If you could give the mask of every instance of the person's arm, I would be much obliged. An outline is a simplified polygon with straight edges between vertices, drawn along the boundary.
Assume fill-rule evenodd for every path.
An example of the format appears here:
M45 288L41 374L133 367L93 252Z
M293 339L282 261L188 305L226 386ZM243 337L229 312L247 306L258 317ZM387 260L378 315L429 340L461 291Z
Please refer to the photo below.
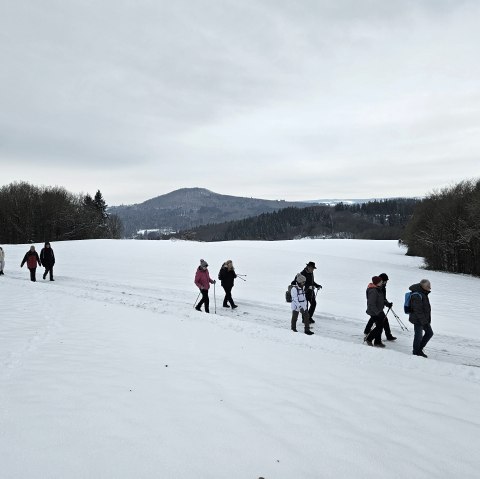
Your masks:
M26 253L22 261L20 266L23 267L23 266L27 260L27 255Z

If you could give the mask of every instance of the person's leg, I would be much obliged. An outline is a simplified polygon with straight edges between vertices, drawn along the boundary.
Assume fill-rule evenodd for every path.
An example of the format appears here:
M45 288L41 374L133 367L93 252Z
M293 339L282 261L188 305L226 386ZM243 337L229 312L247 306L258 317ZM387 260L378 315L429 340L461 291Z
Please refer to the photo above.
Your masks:
M305 333L309 335L314 333L310 330L310 321L311 323L310 317L308 311L304 311L302 314L302 321L304 324L304 329Z
M313 290L309 290L309 299L308 299L310 306L308 311L310 319L311 320L313 320L313 315L315 311L317 303L316 300L315 295Z
M297 332L296 325L299 313L298 311L292 311L291 325L291 329L296 332Z
M232 286L228 291L228 301L233 309L234 309L238 306L234 303L233 298L231 293L232 291Z
M372 316L371 318L375 324L374 328L370 331L365 339L368 343L381 344L381 335L383 330L384 314L377 316Z
M414 323L414 329L415 335L414 333L413 348L413 353L414 355L418 355L421 351L421 345L423 337L423 332L424 330L422 325L418 323Z
M30 272L30 277L31 281L35 282L36 280L36 268L29 268Z
M364 334L367 335L369 334L374 324L374 320L373 317L370 317L364 330Z
M228 308L229 308L228 302L229 296L228 287L227 289L224 285L223 288L225 292L225 294L223 302L223 307Z
M53 266L51 266L50 268L49 266L49 271L50 281L54 281L53 276Z
M195 308L196 309L199 311L200 311L202 306L204 303L204 296L203 291L205 290L200 290L201 296L202 294L201 300L200 300Z
M205 308L204 308L206 313L209 313L209 299L208 290L202 290L202 296L203 296L202 300L205 306Z
M434 334L430 324L427 324L423 326L424 334L420 344L420 351L422 351Z
M391 341L396 339L397 338L393 336L391 330L389 323L388 317L385 316L383 326L387 340L389 340Z

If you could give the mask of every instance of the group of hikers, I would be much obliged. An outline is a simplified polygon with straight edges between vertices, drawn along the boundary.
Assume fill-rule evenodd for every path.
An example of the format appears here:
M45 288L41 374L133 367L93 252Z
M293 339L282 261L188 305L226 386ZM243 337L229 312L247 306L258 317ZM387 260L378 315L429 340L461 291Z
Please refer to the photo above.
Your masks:
M393 305L386 297L386 288L389 278L385 272L373 277L366 290L367 308L366 312L370 317L364 329L364 341L368 346L384 348L386 344L382 343L382 333L385 332L387 341L394 341L398 338L393 336L387 316ZM309 261L301 272L297 274L291 283L286 294L287 301L291 303L291 330L297 333L297 322L301 314L305 334L313 335L310 325L316 322L313 318L317 303L315 298L322 287L314 279L315 262ZM433 335L431 324L431 308L428 296L431 291L431 284L429 280L423 279L418 283L410 286L408 297L408 308L409 320L414 326L413 355L427 358L424 349ZM209 297L208 293L211 284L216 284L216 280L211 278L208 269L208 263L202 258L195 274L194 282L200 291L194 306L198 312L204 306L205 312L209 313ZM234 282L237 277L232 261L228 260L222 266L219 272L218 277L225 292L223 307L234 309L238 307L234 302L231 294ZM383 310L388 307L387 315ZM202 299L197 304L200 294Z
M385 332L387 342L398 339L392 334L387 316L384 311L386 306L390 310L394 304L386 298L386 288L389 278L385 272L377 276L373 276L366 289L367 308L366 312L370 317L364 329L364 342L370 346L384 348L386 344L382 343L382 333ZM297 322L301 314L305 334L313 335L310 325L316 322L313 318L317 304L316 297L322 286L314 281L315 262L309 261L301 272L297 274L287 290L287 301L291 303L291 330L297 333ZM431 308L428 296L432 290L430 280L424 279L410 287L409 301L408 308L409 320L414 326L413 355L427 357L423 350L433 335L431 324ZM38 256L34 245L30 246L21 263L21 268L26 263L30 273L30 281L36 281L36 273L37 265L45 268L43 275L44 281L48 274L50 281L54 281L53 274L53 267L55 263L55 257L51 244L47 241ZM210 285L217 282L210 277L207 262L202 258L195 274L194 282L200 291L194 306L197 311L201 311L203 306L205 312L209 314L209 293ZM221 267L218 276L225 293L222 307L234 309L238 308L232 297L232 291L235 279L239 276L235 271L232 260L226 260ZM0 246L0 275L4 275L5 255L4 250ZM197 304L200 294L202 299Z
M53 267L55 263L55 256L52 248L49 242L46 242L43 248L42 248L39 257L34 245L31 245L29 250L25 255L21 263L20 268L26 263L30 273L30 280L34 282L36 281L36 274L37 264L40 268L42 265L45 269L43 276L44 281L48 274L50 281L54 281L53 274ZM4 275L5 259L5 253L2 247L0 247L0 275Z

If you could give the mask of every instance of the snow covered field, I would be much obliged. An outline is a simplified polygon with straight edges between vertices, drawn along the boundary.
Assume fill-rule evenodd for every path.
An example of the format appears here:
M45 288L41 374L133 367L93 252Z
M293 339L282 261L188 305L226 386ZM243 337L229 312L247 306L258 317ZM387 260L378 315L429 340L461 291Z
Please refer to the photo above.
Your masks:
M407 257L394 241L319 240L210 243L102 240L51 244L56 254L55 282L41 281L42 268L37 271L37 284L29 281L27 268L18 268L28 245L3 246L6 253L5 276L0 277L1 318L0 323L0 475L1 479L86 478L292 479L345 478L480 478L480 279L420 270L421 259ZM391 316L390 323L398 340L383 350L364 346L365 289L372 276L384 272L390 276L387 296L411 331L402 333ZM289 331L290 307L284 300L285 287L309 260L317 262L316 281L322 284L313 337ZM214 278L224 260L233 259L238 273L247 274L247 282L237 280L232 295L240 307L235 311L222 309L222 289L216 285L217 314L213 314L213 290L210 316L192 309L198 292L192 282L200 257L208 260ZM424 277L432 281L432 325L435 335L426 349L429 359L411 356L412 328L402 310L404 291Z

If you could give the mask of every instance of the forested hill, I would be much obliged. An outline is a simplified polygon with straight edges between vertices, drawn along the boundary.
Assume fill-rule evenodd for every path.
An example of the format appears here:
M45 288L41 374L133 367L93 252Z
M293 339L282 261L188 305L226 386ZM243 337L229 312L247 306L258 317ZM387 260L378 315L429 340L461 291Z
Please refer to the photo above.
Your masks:
M124 226L125 235L129 237L135 234L139 229L154 229L179 231L210 223L220 223L258 215L262 213L271 212L291 206L307 206L306 203L267 200L218 194L203 188L183 188L161 196L150 199L140 204L118 206L109 208L108 212L117 215L121 219Z
M341 203L334 207L326 206L311 206L302 208L290 207L271 213L265 213L258 216L237 221L205 225L184 231L168 237L205 241L254 240L284 240L305 237L325 237L348 238L381 239L400 239L411 216L417 199L390 199L388 200L367 202L361 205L348 205Z

